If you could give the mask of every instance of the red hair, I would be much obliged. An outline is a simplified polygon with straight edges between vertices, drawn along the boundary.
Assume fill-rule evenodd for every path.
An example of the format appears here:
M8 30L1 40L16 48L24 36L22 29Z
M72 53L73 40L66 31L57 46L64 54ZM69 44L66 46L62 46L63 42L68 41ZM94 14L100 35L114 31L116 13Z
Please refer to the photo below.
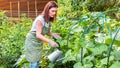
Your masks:
M52 22L56 20L56 13L55 16L52 18L50 18L48 14L49 14L49 10L54 7L58 8L58 6L56 2L54 1L49 1L45 6L43 12L42 13L46 22L48 23L49 21L53 21Z

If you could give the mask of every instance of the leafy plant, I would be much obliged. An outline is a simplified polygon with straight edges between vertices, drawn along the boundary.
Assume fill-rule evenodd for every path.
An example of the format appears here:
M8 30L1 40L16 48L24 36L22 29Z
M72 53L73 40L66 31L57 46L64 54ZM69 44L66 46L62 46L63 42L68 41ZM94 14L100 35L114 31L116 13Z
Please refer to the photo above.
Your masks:
M28 26L31 26L31 23L29 23L33 20L32 19L28 19L24 17L23 19L22 17L22 22L20 23L14 23L7 18L8 19L2 19L2 26L1 24L2 29L0 29L1 34L0 37L1 38L0 41L1 41L0 44L0 57L1 61L0 64L1 64L0 66L7 68L13 68L13 66L17 61L20 56L20 55L24 54L24 47L23 49L24 45L25 37L29 28Z

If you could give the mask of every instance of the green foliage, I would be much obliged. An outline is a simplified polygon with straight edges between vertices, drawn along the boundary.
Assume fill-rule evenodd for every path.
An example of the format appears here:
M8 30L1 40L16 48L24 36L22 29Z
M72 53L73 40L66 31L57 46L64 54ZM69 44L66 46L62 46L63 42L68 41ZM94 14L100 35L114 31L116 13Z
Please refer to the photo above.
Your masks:
M76 18L74 19L78 18L82 17L80 16L87 13L88 12L95 12L93 11L98 12L102 12L100 11L105 12L107 11L107 15L110 15L108 16L114 17L120 19L119 12L120 14L119 9L120 0L58 0L59 8L58 15L61 16L65 16L70 19L73 18L71 19Z
M120 60L119 56L120 58L120 51L113 51L112 54L113 55L115 60L119 61Z
M58 32L62 38L63 39L58 40L54 40L61 45L59 49L63 51L63 53L62 60L59 62L56 61L55 63L50 62L45 56L51 53L55 48L48 47L42 52L44 53L41 61L41 65L40 66L44 68L80 68L78 67L85 68L106 68L108 56L108 52L110 48L110 46L109 46L111 43L116 31L120 24L117 20L108 18L104 13L98 12L88 12L89 10L92 11L104 11L108 9L110 9L117 6L117 3L116 3L118 0L108 0L105 1L101 0L95 0L93 3L93 0L58 0L59 6L60 6L58 14L59 14L58 21L53 24L52 25L52 32ZM19 23L15 23L9 20L4 14L4 12L1 12L0 15L0 42L0 67L5 68L11 68L16 67L20 68L29 66L28 65L28 63L26 60L24 56L24 51L23 47L26 35L30 29L31 28L32 20L28 18L23 14L24 17L23 17ZM116 37L114 42L114 46L112 48L112 53L110 54L109 65L110 68L115 68L119 67L119 62L120 52L118 51L117 50L120 44L119 42L120 40L119 32ZM101 10L99 10L103 7L105 7ZM70 21L71 18L75 18L71 20ZM89 8L93 7L92 8L92 9Z
M58 0L59 9L58 14L60 16L67 16L67 12L68 14L71 10L71 4L70 0Z
M88 10L83 9L83 5L82 7L81 4L84 5L82 4L83 2L78 1L80 0L58 0L59 8L58 15L61 16L65 16L70 19L73 18L81 17L80 16L81 14L86 12Z
M113 65L109 67L111 68L119 68L120 66L120 62L114 62L116 63L112 64Z
M107 51L108 51L107 48L107 46L103 44L97 44L93 47L88 49L93 53L91 54L95 56L97 55L100 56L98 55L103 55L101 54Z
M57 23L53 24L52 30L56 32L59 32L62 37L62 40L67 40L67 43L64 43L64 47L66 45L68 45L68 48L62 48L62 50L66 52L64 52L65 55L64 60L63 60L61 65L59 65L59 67L61 66L64 68L67 66L62 66L63 65L67 63L69 65L74 66L72 67L77 68L78 66L78 65L84 68L90 68L94 67L99 68L105 68L107 64L108 60L107 62L108 56L109 46L106 46L111 44L111 42L107 42L106 44L106 39L113 37L114 37L115 32L116 30L119 26L114 27L111 25L115 24L114 25L118 24L116 20L115 22L114 19L112 19L106 18L104 14L98 12L94 13L96 12L92 13L88 13L83 15L83 17L78 20L67 20L67 19L63 17L58 19ZM118 57L120 56L115 53L110 55L110 66L115 62L119 61L113 57ZM117 36L115 40L119 41L119 34L117 34ZM116 46L112 49L116 51L117 46ZM71 65L70 61L74 61L73 65ZM114 41L114 43L119 45L118 42ZM63 41L59 40L60 44L62 44L62 42ZM56 63L55 65L57 65ZM67 24L68 23L70 24ZM64 27L66 28L63 28ZM112 27L114 28L111 28Z
M105 11L109 9L117 7L119 3L119 0L93 0L95 1L91 0L88 0L87 6L90 11Z
M120 40L114 40L114 45L120 46ZM112 41L112 39L110 38L106 39L105 42L106 44L110 44Z
M23 18L22 19L20 23L14 23L8 19L1 19L3 20L2 23L0 31L1 32L0 35L0 42L1 40L0 45L0 59L1 59L0 63L1 65L6 67L7 68L11 68L13 67L13 63L14 65L18 59L20 56L20 55L24 54L24 43L26 35L29 30L27 29L30 29L31 23L32 20L25 17Z
M81 62L79 62L75 64L74 67L75 68L80 68L82 66Z
M19 59L18 59L14 65L14 67L20 68L23 67L25 68L29 66L28 60L27 62L25 56L26 55L21 55Z

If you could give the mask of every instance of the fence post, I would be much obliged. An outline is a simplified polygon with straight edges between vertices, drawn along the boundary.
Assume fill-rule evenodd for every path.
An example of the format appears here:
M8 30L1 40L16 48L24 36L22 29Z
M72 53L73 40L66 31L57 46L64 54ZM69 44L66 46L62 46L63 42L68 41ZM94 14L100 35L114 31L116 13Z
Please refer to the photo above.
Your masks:
M35 0L35 11L37 17L37 1Z
M12 4L11 0L10 1L10 16L12 19Z
M18 17L20 21L20 1L18 0Z
M27 2L28 13L28 17L30 17L30 14L29 9L30 11L29 6L29 0Z

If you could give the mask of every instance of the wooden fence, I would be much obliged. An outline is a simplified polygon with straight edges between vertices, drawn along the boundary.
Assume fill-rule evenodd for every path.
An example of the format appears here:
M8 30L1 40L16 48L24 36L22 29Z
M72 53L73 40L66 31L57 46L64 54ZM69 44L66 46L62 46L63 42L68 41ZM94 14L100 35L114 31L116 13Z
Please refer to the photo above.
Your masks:
M39 14L41 13L45 5L48 1L52 1L50 0L0 0L0 10L6 10L7 11L6 14L8 17L15 18L21 18L23 13L25 13L27 16L28 17L34 18ZM56 1L58 0L53 0Z

